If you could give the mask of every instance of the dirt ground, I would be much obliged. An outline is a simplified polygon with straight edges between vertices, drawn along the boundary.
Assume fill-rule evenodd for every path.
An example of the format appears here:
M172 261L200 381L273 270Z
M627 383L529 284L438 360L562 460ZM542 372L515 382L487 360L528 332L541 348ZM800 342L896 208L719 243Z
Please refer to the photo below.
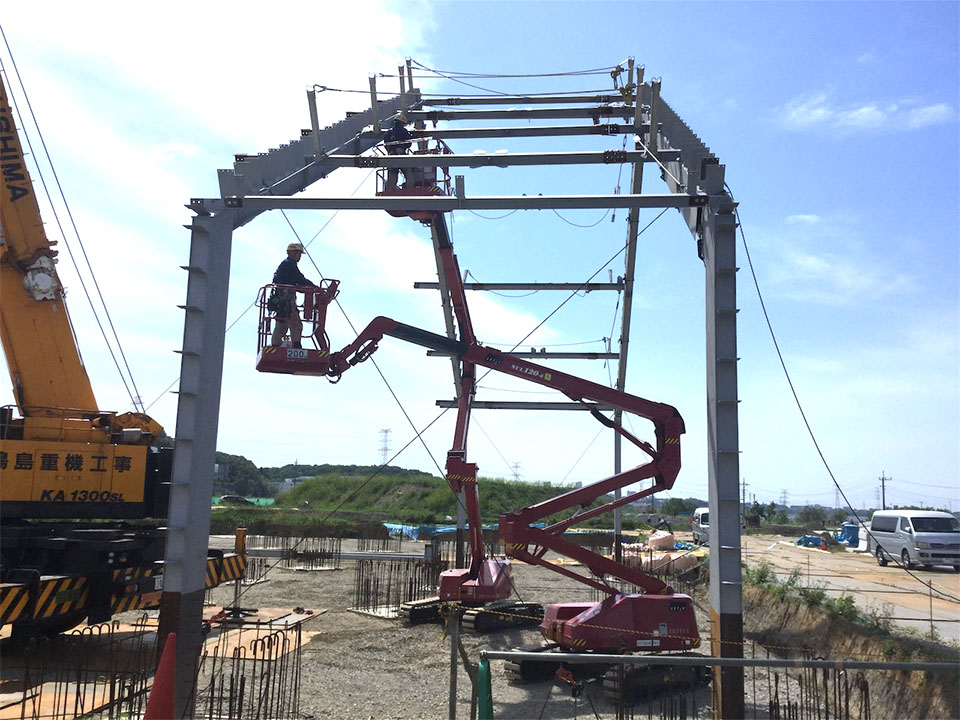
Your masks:
M285 603L326 612L304 626L306 630L317 631L303 651L301 716L318 718L431 719L448 717L450 678L450 643L441 624L406 626L399 620L386 620L349 611L354 602L354 562L344 561L342 571L300 572L277 569L270 573L268 582L250 587L242 599L242 606L277 606ZM491 662L494 705L497 718L539 718L614 717L614 708L598 683L588 684L580 698L547 680L523 686L508 684L501 661ZM590 589L542 568L513 564L514 582L524 602L590 601ZM463 645L471 662L477 662L483 649L507 650L541 643L541 635L535 627L479 636L464 630ZM470 718L471 683L461 664L458 670L457 718ZM220 588L213 592L216 603L230 603L233 590ZM404 542L403 552L423 552L424 543ZM699 613L700 634L707 635L706 614ZM700 691L702 705L709 703L709 687ZM343 551L353 550L345 540Z
M404 626L399 620L386 620L349 611L354 602L354 562L344 560L341 571L303 572L275 569L266 583L247 588L242 601L242 606L299 606L324 612L304 628L315 632L303 650L301 711L302 717L386 720L390 718L439 718L448 716L451 667L450 644L441 625ZM573 696L569 689L547 680L519 686L508 682L502 661L491 662L494 706L497 718L612 718L617 715L613 702L604 693L600 683L587 683L580 697ZM514 564L514 580L523 601L548 602L592 600L590 589L542 568ZM519 629L481 636L464 631L463 644L470 661L477 662L483 649L508 650L541 642L538 629ZM746 683L747 717L769 717L770 682L747 672ZM749 562L775 560L793 552L770 538L751 538L747 544ZM461 664L458 670L457 718L470 718L471 683ZM689 713L711 718L709 686L686 698ZM698 610L698 624L702 638L709 637L708 611L702 606ZM635 708L635 717L662 716L656 703ZM233 590L222 587L214 592L214 602L230 604ZM404 542L403 552L422 552L424 543ZM815 559L822 567L832 567L833 555L823 554ZM806 564L795 558L777 568L788 573L792 563ZM884 717L882 708L874 708L872 717ZM354 550L349 541L344 541L343 551ZM858 557L851 562L860 563L871 559ZM840 556L837 562L846 563L852 560ZM702 651L710 653L706 639Z

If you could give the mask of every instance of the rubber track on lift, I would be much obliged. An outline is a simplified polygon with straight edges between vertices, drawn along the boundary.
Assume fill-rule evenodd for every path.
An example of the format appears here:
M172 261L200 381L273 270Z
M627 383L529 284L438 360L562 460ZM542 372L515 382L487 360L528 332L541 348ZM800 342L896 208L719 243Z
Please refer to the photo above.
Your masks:
M402 603L400 607L400 615L406 624L413 625L431 623L439 623L441 619L439 611L441 603L438 596Z
M663 693L683 691L705 687L710 683L712 675L710 666L670 665L630 665L611 665L604 677L604 693L612 702L628 705L651 698ZM695 653L683 653L684 657L703 657Z
M525 684L549 679L555 675L558 664L554 662L529 660L522 660L518 661L505 661L504 668L508 682L515 684ZM550 652L558 648L557 643L541 643L536 645L519 647L511 650L521 652Z
M527 627L538 624L542 621L544 613L543 606L537 603L503 602L488 605L481 608L468 609L463 616L463 627L478 634L487 633L510 628Z

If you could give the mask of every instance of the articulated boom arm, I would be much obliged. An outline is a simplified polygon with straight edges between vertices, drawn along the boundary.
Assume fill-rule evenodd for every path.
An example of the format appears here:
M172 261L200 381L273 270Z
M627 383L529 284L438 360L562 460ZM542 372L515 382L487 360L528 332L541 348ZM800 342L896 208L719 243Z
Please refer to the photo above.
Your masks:
M442 217L433 219L442 271L450 291L450 300L460 328L460 341L382 317L375 318L349 346L331 356L327 375L337 380L346 370L367 359L377 349L379 341L386 335L458 357L461 365L457 422L454 441L447 460L447 479L454 491L465 490L473 559L470 576L475 577L484 558L477 487L477 465L466 462L466 440L475 388L475 367L483 367L516 377L559 391L575 402L602 404L652 421L655 431L655 447L635 437L619 424L591 408L593 416L648 454L651 462L500 518L500 535L509 556L542 566L610 594L617 593L602 577L615 576L640 587L649 593L673 594L672 588L657 579L562 539L563 532L570 526L652 494L672 488L681 467L680 437L686 429L677 408L645 399L527 361L476 343L459 268ZM593 509L586 509L599 497L648 478L654 483L637 493L615 500ZM593 577L582 575L543 559L548 549L578 561L592 573ZM533 527L534 522L575 508L573 515L544 529Z
M592 409L593 415L651 456L649 463L500 518L500 532L509 556L545 567L611 594L615 592L608 584L544 560L545 551L550 550L579 561L599 579L608 574L625 580L654 593L672 593L672 588L661 581L564 540L561 534L570 526L641 498L673 487L680 468L680 436L684 431L684 422L675 407L651 401L554 370L475 343L467 344L381 316L373 320L349 346L331 356L328 375L338 378L343 372L368 358L378 347L379 341L386 335L459 357L463 366L456 435L447 463L447 478L454 490L465 489L475 566L481 562L483 555L475 464L465 462L467 429L474 391L474 366L480 366L518 377L562 392L574 401L601 403L652 421L655 428L656 448L638 439L619 425ZM590 504L605 494L646 479L653 479L653 485L639 492L588 510ZM572 517L543 529L532 527L533 523L572 508L580 508Z

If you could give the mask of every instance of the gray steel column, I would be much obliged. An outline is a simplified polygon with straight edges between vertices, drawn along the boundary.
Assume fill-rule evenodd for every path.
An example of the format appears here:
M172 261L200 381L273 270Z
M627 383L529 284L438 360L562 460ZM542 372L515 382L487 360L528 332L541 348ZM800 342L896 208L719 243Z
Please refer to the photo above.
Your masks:
M170 631L177 634L175 697L177 717L192 717L196 668L202 640L201 625L206 573L206 548L208 544L213 477L218 427L232 234L235 212L227 211L216 216L196 216L192 223L187 289L179 397L163 578L160 637L162 641Z
M743 658L743 639L738 434L736 294L736 226L733 201L723 194L705 214L702 234L706 281L707 403L710 534L710 597L711 653L716 657ZM744 681L742 668L720 667L714 669L714 717L735 718L744 716Z

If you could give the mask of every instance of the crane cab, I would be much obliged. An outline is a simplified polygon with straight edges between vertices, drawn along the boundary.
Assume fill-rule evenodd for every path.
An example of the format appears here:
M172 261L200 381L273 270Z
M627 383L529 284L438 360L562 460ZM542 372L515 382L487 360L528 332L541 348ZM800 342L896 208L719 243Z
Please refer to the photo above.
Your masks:
M325 328L327 306L337 296L339 281L326 278L319 287L267 284L259 290L256 302L259 315L257 338L257 356L256 367L259 372L320 376L326 375L330 364L330 344Z
M377 173L377 186L376 195L382 197L419 197L435 195L450 196L450 176L448 167L438 166L433 167L380 168ZM397 145L405 145L410 143L386 143L376 150L393 157L405 155L435 155L452 154L451 150L441 139L428 137L412 141L413 149L409 153L390 147ZM428 225L442 211L428 210L386 210L393 217L408 217ZM402 174L403 181L399 182Z

